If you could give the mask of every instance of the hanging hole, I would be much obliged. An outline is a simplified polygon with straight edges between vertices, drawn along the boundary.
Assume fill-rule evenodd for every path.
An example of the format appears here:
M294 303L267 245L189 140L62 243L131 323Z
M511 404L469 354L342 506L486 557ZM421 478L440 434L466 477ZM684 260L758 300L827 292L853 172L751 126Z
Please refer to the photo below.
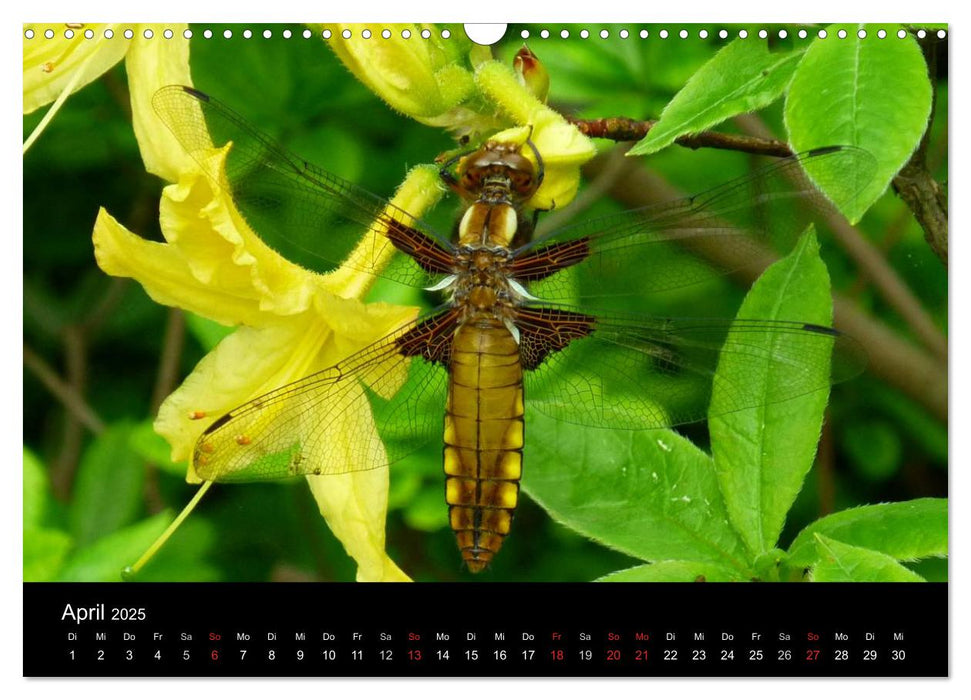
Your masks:
M469 39L477 44L487 46L492 45L499 41L504 35L507 28L507 24L470 24L463 25L465 32Z

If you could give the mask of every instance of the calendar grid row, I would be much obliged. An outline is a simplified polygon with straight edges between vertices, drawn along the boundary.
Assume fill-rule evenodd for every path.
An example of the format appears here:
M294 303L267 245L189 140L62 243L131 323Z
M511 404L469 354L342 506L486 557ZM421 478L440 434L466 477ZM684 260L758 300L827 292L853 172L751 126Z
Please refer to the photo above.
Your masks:
M275 632L225 634L213 631L198 637L184 631L169 642L169 632L115 632L116 641L94 633L94 641L68 640L62 648L70 663L142 668L178 668L214 672L249 669L282 670L328 674L335 669L371 668L415 673L424 668L544 668L573 667L609 670L622 668L632 672L685 671L702 667L707 671L728 670L740 667L797 670L812 674L823 668L837 672L841 665L861 664L873 667L874 672L892 667L903 670L908 666L908 647L903 633L890 634L887 640L865 639L869 633L859 633L854 643L849 633L835 632L828 643L818 633L806 632L798 642L790 633L777 633L773 643L762 633L747 633L745 643L737 633L710 634L697 631L690 635L671 633L675 638L641 632L628 634L609 632L598 640L590 633L534 632L478 634L423 633L337 633Z
M291 586L286 588L249 584L243 586L27 587L25 611L25 675L52 676L493 676L942 676L948 673L946 588L888 586L857 588L742 586L650 587L654 604L644 604L645 587L558 585L559 598L542 587L506 585L475 588L347 586ZM484 604L461 609L441 604L461 594ZM785 610L782 603L798 589L803 604L768 616L759 612ZM321 593L329 593L343 605L320 606ZM584 600L584 605L563 605L563 600ZM610 596L590 595L609 590Z

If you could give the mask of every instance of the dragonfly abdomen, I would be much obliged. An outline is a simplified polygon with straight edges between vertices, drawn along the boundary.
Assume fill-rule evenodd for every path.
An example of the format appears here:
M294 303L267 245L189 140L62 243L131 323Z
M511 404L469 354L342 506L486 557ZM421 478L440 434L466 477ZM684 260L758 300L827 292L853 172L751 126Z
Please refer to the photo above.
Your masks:
M524 421L522 369L518 344L502 322L496 319L464 324L456 332L451 349L449 394L446 407L444 441L444 468L446 475L446 493L450 522L467 565L472 572L479 572L490 562L508 533L517 503L522 467Z

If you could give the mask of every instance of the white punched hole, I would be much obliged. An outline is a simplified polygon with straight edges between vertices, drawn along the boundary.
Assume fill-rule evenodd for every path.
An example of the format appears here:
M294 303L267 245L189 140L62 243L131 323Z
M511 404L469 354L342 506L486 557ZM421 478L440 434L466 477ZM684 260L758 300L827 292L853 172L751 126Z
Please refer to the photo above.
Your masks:
M492 45L499 41L504 35L507 28L507 24L470 24L464 24L465 32L469 39L477 44L487 46Z

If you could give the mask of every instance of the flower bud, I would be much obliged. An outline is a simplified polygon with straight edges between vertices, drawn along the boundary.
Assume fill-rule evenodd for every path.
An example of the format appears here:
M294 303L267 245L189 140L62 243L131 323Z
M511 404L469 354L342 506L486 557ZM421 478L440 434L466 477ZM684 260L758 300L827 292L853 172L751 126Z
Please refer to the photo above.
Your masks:
M513 61L513 66L520 83L530 91L536 98L545 103L548 96L550 85L549 75L545 68L538 58L525 44L517 53Z

